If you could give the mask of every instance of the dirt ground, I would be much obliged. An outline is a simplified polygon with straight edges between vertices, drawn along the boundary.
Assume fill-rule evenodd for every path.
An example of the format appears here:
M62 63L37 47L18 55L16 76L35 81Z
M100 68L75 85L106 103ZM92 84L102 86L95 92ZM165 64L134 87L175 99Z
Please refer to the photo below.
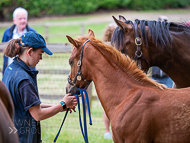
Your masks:
M101 14L96 17L93 17L89 20L108 21L113 21L113 20L112 16L116 16L114 17L118 18L120 14L121 15L125 17L127 20L131 20L134 21L135 19L144 20L157 20L157 19L160 15L164 15L168 17L169 21L175 22L179 22L188 21L190 20L190 9L184 11L178 10L171 12L172 11L168 11L160 12L162 11L154 12L140 12L130 11L126 11L114 12L105 14Z

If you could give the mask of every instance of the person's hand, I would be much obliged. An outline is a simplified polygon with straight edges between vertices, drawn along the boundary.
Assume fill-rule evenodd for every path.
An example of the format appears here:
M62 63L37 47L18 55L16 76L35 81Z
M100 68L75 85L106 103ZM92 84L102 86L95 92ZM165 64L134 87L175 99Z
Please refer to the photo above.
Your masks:
M71 109L70 107L69 109L71 115L73 109L74 112L76 112L75 107L74 105Z
M77 106L77 100L75 96L71 96L70 92L69 94L66 94L63 99L62 101L64 101L66 105L67 108L75 109L75 106ZM75 110L74 109L74 111L75 111Z

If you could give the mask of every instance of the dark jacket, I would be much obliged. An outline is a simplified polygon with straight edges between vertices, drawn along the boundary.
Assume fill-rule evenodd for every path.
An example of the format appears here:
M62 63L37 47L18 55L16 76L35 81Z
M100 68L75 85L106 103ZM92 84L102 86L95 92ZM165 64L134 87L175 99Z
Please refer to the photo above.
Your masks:
M14 60L6 69L2 80L5 84L10 92L12 97L15 109L14 120L15 127L17 128L19 137L19 142L22 143L40 143L41 141L41 137L40 122L35 121L28 110L25 110L20 98L18 89L19 85L20 82L24 80L30 80L33 84L35 88L37 93L38 93L37 85L36 76L38 73L38 71L31 71L29 67L21 60L18 58L14 58ZM41 102L38 95L38 100L37 98L31 106L29 107L34 106L41 104ZM28 95L26 96L31 96L29 95Z
M2 42L7 42L12 39L13 35L13 31L16 25L12 25L12 26L6 29L3 36ZM4 72L8 64L8 56L7 58L4 54L3 68L2 74L3 73L4 75ZM27 31L28 33L28 31L32 31L36 32L36 30L32 28L27 25L26 27ZM35 68L31 69L34 70L35 70Z

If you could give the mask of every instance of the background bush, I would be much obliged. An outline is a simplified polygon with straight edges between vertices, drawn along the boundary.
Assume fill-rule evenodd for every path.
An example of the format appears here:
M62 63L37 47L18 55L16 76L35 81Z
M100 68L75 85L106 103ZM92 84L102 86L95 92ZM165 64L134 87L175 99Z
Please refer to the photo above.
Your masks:
M152 10L156 9L156 10L160 9L173 8L184 8L189 6L190 4L190 0L163 0L165 1L161 0L153 0L155 1L149 0L134 0L130 2L128 6L130 9L143 10Z
M121 8L133 10L153 10L173 8L184 8L189 6L190 4L190 0L137 0L86 0L1 0L0 3L0 20L11 20L12 18L12 14L15 8L21 6L19 7L23 7L28 10L30 18L31 17L40 17L44 16L63 15L83 14L95 12L100 9L119 9Z

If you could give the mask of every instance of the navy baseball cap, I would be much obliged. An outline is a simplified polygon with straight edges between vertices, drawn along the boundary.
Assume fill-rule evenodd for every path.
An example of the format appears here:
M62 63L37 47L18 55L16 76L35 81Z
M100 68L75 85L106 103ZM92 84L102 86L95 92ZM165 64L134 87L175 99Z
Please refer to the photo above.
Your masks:
M27 32L25 33L21 36L22 40L22 43L19 44L25 47L40 48L46 53L49 55L52 55L53 54L46 46L45 40L39 33L30 31L31 32Z

